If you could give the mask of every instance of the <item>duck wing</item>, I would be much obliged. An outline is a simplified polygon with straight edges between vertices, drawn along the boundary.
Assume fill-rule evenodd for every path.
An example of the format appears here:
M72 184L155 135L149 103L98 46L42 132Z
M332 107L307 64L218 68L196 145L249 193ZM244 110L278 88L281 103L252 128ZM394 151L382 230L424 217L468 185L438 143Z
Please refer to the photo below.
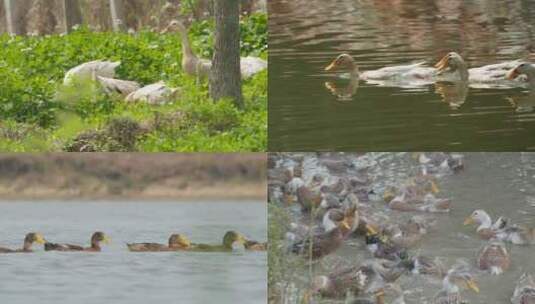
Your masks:
M366 71L361 73L361 78L365 80L386 80L396 78L409 77L422 78L433 76L436 70L434 68L426 67L422 67L426 62L420 62L414 64L394 66L390 67L386 67L376 70Z
M132 244L127 244L128 249L131 251L135 252L152 251L161 251L166 249L169 248L165 245L157 243L130 243Z
M122 96L126 96L135 91L140 89L139 83L132 81L128 81L110 78L99 76L97 76L97 80L100 84L102 88L107 94L118 93L122 95Z
M82 251L85 249L81 246L68 244L62 244L46 242L44 246L45 251Z

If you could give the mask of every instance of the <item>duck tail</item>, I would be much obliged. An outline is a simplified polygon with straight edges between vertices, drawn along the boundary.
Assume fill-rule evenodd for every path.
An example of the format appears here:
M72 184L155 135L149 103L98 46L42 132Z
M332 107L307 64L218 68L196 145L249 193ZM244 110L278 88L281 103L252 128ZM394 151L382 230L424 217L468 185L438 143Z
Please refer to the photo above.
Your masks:
M58 246L59 248L58 244L54 243L46 242L44 245L44 250L47 251L53 250L57 248Z
M491 270L491 274L494 275L499 275L503 273L503 271L500 267L494 266L493 266L489 269Z

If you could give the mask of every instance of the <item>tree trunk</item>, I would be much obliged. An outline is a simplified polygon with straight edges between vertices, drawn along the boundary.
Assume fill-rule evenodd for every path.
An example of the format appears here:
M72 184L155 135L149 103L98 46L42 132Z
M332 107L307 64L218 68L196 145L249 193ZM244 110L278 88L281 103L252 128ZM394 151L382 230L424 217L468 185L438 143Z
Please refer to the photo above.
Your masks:
M216 101L225 98L229 98L233 99L237 107L243 107L241 84L240 61L240 30L239 28L240 0L214 0L214 12L216 28L214 54L210 76L210 96Z
M6 14L6 19L7 29L10 35L21 35L25 34L25 14L27 11L26 9L27 5L27 1L23 0L4 0L4 7Z
M120 31L124 31L125 29L125 15L124 4L122 0L110 0L110 9L112 20L112 24L114 31L118 32Z
M82 18L80 5L79 0L63 0L65 20L64 22L66 29L66 33L72 32L71 31L74 26L82 24Z

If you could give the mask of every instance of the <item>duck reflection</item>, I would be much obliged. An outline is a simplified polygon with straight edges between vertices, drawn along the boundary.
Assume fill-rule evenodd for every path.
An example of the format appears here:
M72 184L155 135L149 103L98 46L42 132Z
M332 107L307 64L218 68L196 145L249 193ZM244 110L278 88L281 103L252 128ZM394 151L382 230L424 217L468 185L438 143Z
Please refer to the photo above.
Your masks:
M359 78L352 78L347 82L341 82L343 81L338 82L328 81L324 83L325 86L329 92L333 95L340 101L351 101L356 94L358 90L359 86Z
M443 101L448 104L450 108L455 110L460 108L466 101L469 89L468 83L463 81L458 82L435 82L435 92L441 96Z
M529 113L534 111L535 107L535 93L534 91L530 91L526 93L522 93L506 97L506 99L512 106L515 110L516 113Z

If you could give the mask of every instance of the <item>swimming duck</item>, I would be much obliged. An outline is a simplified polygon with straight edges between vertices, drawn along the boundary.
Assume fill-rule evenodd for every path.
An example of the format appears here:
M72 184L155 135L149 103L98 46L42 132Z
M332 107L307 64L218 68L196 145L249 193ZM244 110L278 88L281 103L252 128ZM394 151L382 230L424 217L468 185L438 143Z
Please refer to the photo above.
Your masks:
M116 62L108 61L95 60L95 61L88 62L75 67L69 70L66 74L64 78L64 85L72 85L74 81L78 80L82 81L84 80L91 79L94 77L99 76L107 78L114 78L116 68L122 63L119 61Z
M467 82L469 78L469 74L468 70L467 65L462 57L458 53L454 52L450 52L441 59L434 65L437 70L437 81L458 82Z
M165 104L177 99L177 97L181 95L181 90L178 88L171 88L166 85L162 80L160 82L148 85L133 91L125 97L125 101L130 102L142 102L154 105L160 105Z
M228 252L239 249L245 249L245 244L247 241L245 237L241 234L235 231L227 231L223 238L222 244L218 245L204 244L196 244L190 248L190 251L213 252Z
M449 270L447 274L444 278L442 282L442 289L435 295L433 304L459 304L463 303L461 295L461 291L464 289L470 289L479 294L479 288L472 275L465 269L458 269L454 268Z
M332 220L331 215L334 211L330 210L324 215L323 226L325 231L318 233L313 233L302 240L292 244L290 249L293 253L302 255L307 258L318 259L335 251L342 245L344 238L342 231L342 229L350 229L346 221L342 220L336 223Z
M473 211L469 217L464 220L464 225L476 224L478 226L476 230L479 236L483 239L490 239L496 237L496 231L498 227L503 226L503 217L493 225L491 218L486 211L482 210L483 209L478 209Z
M181 234L172 234L168 240L168 245L156 243L133 243L127 244L129 251L138 252L143 252L164 251L174 251L185 250L190 249L192 245L189 239L185 236Z
M521 225L510 225L506 227L497 230L496 234L496 238L503 241L517 245L528 245L535 244L535 228L531 228Z
M532 275L525 273L524 272L517 282L513 295L511 299L511 303L516 304L535 304L535 280Z
M439 278L443 278L447 274L447 270L442 262L439 258L433 258L423 255L417 255L409 258L407 264L408 268L411 273L416 274L430 275Z
M110 240L103 232L95 232L91 238L91 246L86 248L82 246L77 245L65 244L61 244L46 242L44 247L46 251L89 251L98 252L102 250L100 246L103 242L105 244L109 244Z
M198 58L193 51L190 45L187 28L178 20L173 20L167 27L162 33L177 31L181 35L182 41L182 67L185 73L189 75L203 77L208 77L212 66L211 60ZM264 70L267 68L267 62L261 58L249 56L240 58L240 63L241 75L243 79L247 79Z
M472 213L469 217L465 219L464 224L467 225L474 223L478 225L477 232L481 239L490 239L494 238L517 245L526 245L535 243L535 229L517 225L511 225L507 219L503 217L498 218L494 224L486 211L479 209L472 212Z
M449 212L451 205L451 200L446 198L436 198L433 194L429 193L427 194L421 199L417 196L412 196L408 191L403 191L401 194L393 198L388 204L389 208L399 211L416 211L436 213Z
M426 63L422 62L408 65L402 65L390 67L386 67L376 70L360 72L356 63L352 56L344 53L336 57L324 70L331 72L337 72L348 73L350 79L361 79L369 82L387 80L405 82L409 80L422 81L429 78L429 75L434 73L434 68L424 67L422 66ZM426 84L431 82L427 81Z
M388 239L393 243L403 248L410 248L415 246L423 237L427 232L427 227L429 224L425 222L423 218L417 217L411 217L408 222L402 225L396 225L392 224L388 225L383 229L383 233L388 236Z
M372 253L374 257L382 259L386 259L392 261L398 261L407 260L408 256L406 249L394 243L387 237L383 235L371 233L368 233L365 238L366 247L370 253Z
M511 262L509 254L506 248L504 243L498 240L492 240L482 248L478 254L477 258L477 262L478 266L481 270L490 270L491 274L498 275L502 273L509 268Z
M28 233L25 237L23 245L24 246L20 249L12 249L0 247L0 253L15 253L28 252L32 252L32 247L33 243L44 244L46 242L42 235L40 233L36 233L32 232L33 233Z
M535 68L532 64L526 63L522 63L512 69L508 72L506 77L508 80L512 80L516 79L521 75L525 75L530 89L535 89Z

